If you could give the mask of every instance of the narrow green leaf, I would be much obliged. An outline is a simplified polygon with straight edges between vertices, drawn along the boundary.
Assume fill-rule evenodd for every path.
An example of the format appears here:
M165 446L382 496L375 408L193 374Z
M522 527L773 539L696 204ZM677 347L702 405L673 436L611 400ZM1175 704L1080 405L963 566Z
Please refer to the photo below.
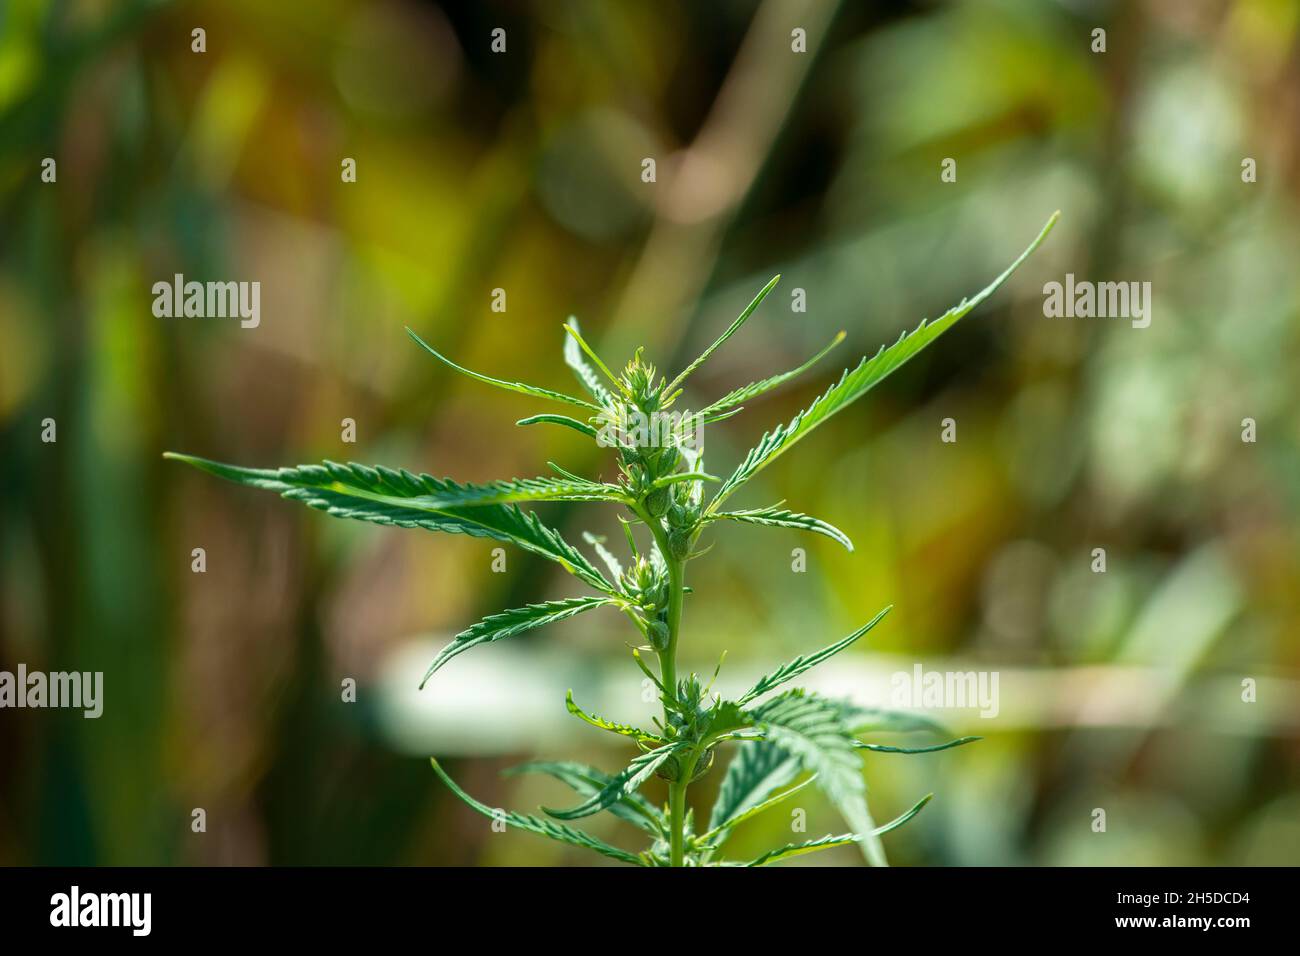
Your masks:
M495 810L479 802L462 790L444 771L434 757L429 760L435 772L454 794L478 813L493 820L499 819L511 826L537 834L562 843L590 850L619 861L640 866L647 865L641 857L605 843L585 832L572 827L529 815L520 814L512 811Z
M581 763L567 762L534 761L505 770L505 775L515 775L527 773L539 773L548 775L568 785L583 797L593 797L608 785L612 778L601 770ZM658 838L665 835L668 829L664 812L639 793L628 793L607 808L611 814L642 829Z
M627 794L635 791L670 757L688 745L680 741L639 755L633 759L628 767L610 779L609 783L596 794L576 807L565 810L543 809L550 816L564 820L576 819L593 814L607 808Z
M547 423L559 425L573 429L593 439L597 437L597 430L590 425L567 416L555 414L538 414L516 421L517 425L523 426L541 423Z
M872 865L887 866L882 845L877 838L869 836L875 827L868 809L861 765L854 746L855 740L841 719L840 709L834 702L800 690L792 690L771 699L751 712L755 723L764 733L765 739L796 756L804 768L817 774L819 787L835 805L855 833L868 834L862 841L863 852Z
M907 711L895 711L873 707L862 707L846 701L837 701L844 722L854 734L930 732L940 736L953 736L943 724L925 714Z
M846 336L845 331L840 331L829 344L799 367L750 384L732 391L703 409L698 414L705 416L707 421L716 421L722 419L713 417L772 390L800 375L812 367L843 341Z
M428 352L453 369L478 381L518 393L540 398L544 398L598 411L599 407L584 400L555 391L518 382L511 382L491 377L460 366L435 350L411 329L406 328L408 335Z
M797 856L822 850L860 842L860 836L850 833L836 836L829 835L799 844L790 844L775 850L770 851L743 865L749 867L757 867L764 866Z
M594 350L585 341L577 329L576 324L564 326L565 330L577 344L582 352L586 354L609 380L613 384L627 396L627 388L610 370Z
M576 705L573 699L572 690L566 693L566 708L570 713L592 726L641 741L663 744L667 743L666 739L658 735L630 725L614 722L595 715L589 714Z
M672 394L679 388L689 375L704 363L712 353L737 331L753 313L782 277L775 275L719 338L714 342L664 389L664 394Z
M788 662L769 675L763 676L740 700L740 704L747 704L770 691L807 671L845 649L873 628L894 607L890 605L880 611L877 615L861 628L837 642L811 654L798 657ZM837 715L842 717L843 713L837 709Z
M713 844L715 848L721 845L729 831L743 822L767 810L806 788L816 781L816 775L812 775L794 786L770 797L734 815L711 829L700 838L700 842ZM775 746L769 745L763 749L776 750ZM751 749L761 749L756 747Z
M740 746L731 761L719 789L709 821L710 832L725 827L728 823L766 800L772 792L793 782L801 771L800 760L776 746L764 743L755 744L745 743Z
M995 292L1041 243L1058 219L1059 211L1052 216L1034 241L1001 275L971 299L965 300L933 322L922 321L910 335L904 333L892 347L882 348L871 358L864 357L857 367L844 373L839 381L789 422L765 434L719 490L709 507L710 512L716 511L726 499L747 481L818 426L862 396Z
M854 744L858 748L876 752L906 754L920 754L937 752L975 742L984 739L979 736L966 736L933 746L910 748L867 743L859 741Z
M579 381L597 401L601 406L609 407L614 404L612 396L596 372L585 360L579 343L581 339L579 323L576 317L570 316L564 339L563 351L564 361L575 373ZM573 334L568 334L571 326Z
M489 538L513 544L554 561L596 589L612 595L617 592L584 555L532 514L512 504L492 504L503 495L530 493L520 487L511 491L497 486L469 486L403 471L330 462L279 469L255 469L239 467L170 452L163 455L233 482L274 492L336 517L361 520L383 525L415 528ZM538 479L528 483L539 500L581 500L605 494L598 483L569 479L569 483Z
M852 843L864 842L864 836L857 834L845 834L838 836L829 836L799 844L793 844L768 852L745 865L749 866L761 866L806 853ZM915 805L897 818L868 832L870 837L876 838L907 823L932 799L933 794L928 794Z
M623 575L623 568L617 557L604 547L604 538L584 531L583 536L584 541L592 547L605 565L610 574L611 580L617 582L621 580Z
M656 490L686 481L695 481L718 482L722 480L718 477L701 471L687 471L662 476L651 483L650 490Z
M824 535L840 543L851 553L854 549L852 543L846 534L827 522L804 514L792 512L775 506L741 511L716 512L707 516L706 521L720 520L724 519L759 525L800 529Z
M566 619L593 608L617 603L615 599L608 597L578 597L536 604L495 613L456 635L439 653L429 667L419 685L421 689L436 672L453 658L474 647L508 638Z

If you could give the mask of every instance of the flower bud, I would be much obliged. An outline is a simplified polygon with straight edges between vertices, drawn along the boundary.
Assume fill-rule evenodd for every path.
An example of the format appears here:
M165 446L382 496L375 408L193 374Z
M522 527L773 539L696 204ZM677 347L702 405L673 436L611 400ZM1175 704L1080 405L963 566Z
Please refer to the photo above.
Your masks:
M655 620L648 625L647 634L656 650L663 650L667 648L670 638L670 630L666 622L659 620Z
M656 770L656 775L670 782L678 781L684 770L679 754L672 754ZM691 776L691 782L697 780L710 770L714 761L714 750L710 748L696 760L696 764Z
M669 503L669 489L665 487L651 492L646 498L646 506L651 515L655 517L662 517L667 510Z

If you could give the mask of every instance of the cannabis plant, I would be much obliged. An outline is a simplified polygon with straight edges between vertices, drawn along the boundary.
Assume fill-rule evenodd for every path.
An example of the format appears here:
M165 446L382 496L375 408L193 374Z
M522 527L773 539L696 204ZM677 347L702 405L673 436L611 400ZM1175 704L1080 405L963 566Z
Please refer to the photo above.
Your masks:
M386 468L334 462L268 470L237 467L184 455L167 454L220 477L277 493L337 517L495 539L556 562L594 593L500 611L459 633L432 661L420 687L460 654L606 606L625 614L636 635L630 657L657 689L663 712L648 729L589 713L568 694L567 711L593 727L622 737L638 750L624 769L612 773L574 762L533 762L514 771L551 775L577 792L576 806L544 809L546 817L494 810L458 788L434 758L433 770L459 798L480 813L518 828L628 863L647 866L732 864L722 856L732 830L815 782L842 815L849 832L772 849L747 864L762 865L853 842L874 865L886 862L879 836L911 820L931 797L926 796L898 818L877 827L868 810L860 752L923 753L961 745L977 738L967 737L909 749L862 741L860 735L930 726L918 717L862 707L784 685L853 644L880 622L889 608L837 642L784 664L734 699L726 699L694 673L678 675L685 604L702 599L686 586L687 563L700 556L699 539L719 525L738 523L808 531L830 537L851 551L849 537L826 521L776 505L735 509L730 504L752 478L917 353L992 294L1041 242L1056 220L1055 214L1025 252L983 291L861 361L788 423L770 429L725 479L707 472L699 429L730 417L751 401L805 372L843 338L843 333L801 367L740 387L693 413L672 411L691 375L748 320L780 278L773 278L710 347L671 380L658 375L639 350L617 375L583 339L576 320L565 326L564 359L588 394L586 399L461 368L409 331L414 341L447 366L483 383L576 408L574 415L538 414L519 420L518 425L548 424L573 429L610 451L619 469L613 482L581 477L552 464L553 476L469 484ZM599 537L583 534L595 561L520 504L553 501L597 501L617 506L629 553L621 561ZM650 845L638 853L615 847L569 824L603 810L643 831ZM719 746L734 741L734 750L706 825L696 824L687 789L712 769ZM655 775L667 781L668 804L659 807L639 791Z

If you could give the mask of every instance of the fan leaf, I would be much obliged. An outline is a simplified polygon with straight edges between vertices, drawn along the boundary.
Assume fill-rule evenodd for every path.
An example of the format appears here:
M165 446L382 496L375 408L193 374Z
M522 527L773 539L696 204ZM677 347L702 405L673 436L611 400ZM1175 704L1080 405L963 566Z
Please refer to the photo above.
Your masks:
M728 766L713 807L709 823L710 832L726 827L737 818L764 801L776 790L793 782L801 772L800 760L776 746L768 744L753 745L743 743Z
M911 748L868 743L860 741L855 742L855 747L875 752L905 754L920 754L938 752L975 742L984 739L979 736L966 736L935 745Z
M612 407L614 403L613 397L597 372L584 358L580 328L577 318L571 316L565 329L563 355L566 365L573 370L579 381L602 407Z
M279 469L245 468L169 452L164 455L233 482L272 491L334 516L381 524L484 537L506 542L555 561L595 589L614 595L614 588L582 553L566 542L558 532L542 524L536 515L504 502L514 500L586 500L604 496L606 486L580 479L540 479L473 486L404 471L330 462Z
M559 425L575 430L593 439L597 438L597 430L589 424L564 415L552 414L537 414L517 421L516 425L523 426L541 423L547 423Z
M792 844L766 853L745 865L753 867L767 865L795 856L852 843L860 843L864 841L864 837L858 834L846 834L838 836L829 836L799 844ZM933 794L928 794L911 808L897 818L869 832L868 837L876 838L907 823L932 799Z
M437 352L416 333L408 327L407 334L419 345L449 367L475 380L524 395L552 400L589 409L593 411L600 411L599 407L584 400L555 391L518 382L511 382L495 378L463 367Z
M630 725L614 722L586 712L579 707L574 701L571 689L566 695L566 709L572 714L591 726L623 736L630 737L640 741L664 744L669 741L658 735Z
M700 838L701 842L711 844L715 849L723 843L730 830L747 820L767 810L806 788L816 781L816 776L812 775L789 788L765 799L732 816L711 829ZM752 747L751 750L778 750L775 746L769 745L765 747Z
M850 552L854 550L851 540L841 530L824 521L804 514L788 511L774 506L772 507L741 511L715 512L707 517L708 521L724 519L759 525L800 529L824 535L840 543Z
M740 700L740 704L747 704L823 662L848 647L868 632L887 615L894 606L890 605L880 611L877 615L861 628L837 642L811 654L798 657L786 663L772 673L761 678Z
M593 608L616 604L616 599L609 597L579 597L529 605L493 614L455 636L452 641L441 650L429 667L419 685L421 690L433 675L453 658L474 647L508 638L566 619Z
M642 866L647 865L641 857L605 843L581 830L538 817L502 810L495 810L481 803L462 790L445 772L434 757L430 759L433 770L456 796L477 812L490 819L501 820L508 825L569 845L593 851L621 862Z
M835 702L801 690L791 690L767 701L752 712L754 723L764 732L764 739L798 758L803 768L817 774L819 787L835 805L855 833L868 835L862 839L863 854L875 866L887 865L880 841L870 834L875 828L868 809L860 759L854 746L855 740L841 719L840 709Z
M504 773L511 775L530 773L546 774L568 785L582 797L592 797L608 786L612 778L601 770L581 763L565 761L533 761L509 769ZM613 815L657 837L664 835L667 825L664 813L639 793L628 793L606 808Z
M1033 242L1001 275L972 298L966 299L933 322L923 320L910 335L905 333L889 348L882 347L871 359L864 357L855 369L845 371L839 381L789 422L765 434L718 491L708 510L713 513L732 494L756 474L833 415L847 407L919 352L995 292L1037 248L1057 221L1059 211L1051 217Z
M687 746L686 742L677 742L639 755L631 761L630 765L618 774L610 778L609 782L597 793L576 807L565 810L556 810L543 807L544 811L551 816L563 820L576 819L590 815L607 808L627 795L635 791L670 757Z
M696 359L673 380L664 390L664 394L673 394L694 370L700 367L712 354L718 348L742 326L776 285L781 278L779 274L772 278L743 311L719 337Z
M841 330L827 346L797 368L781 373L734 390L703 409L698 413L708 420L720 420L711 417L733 408L774 389L807 371L844 340L846 333Z

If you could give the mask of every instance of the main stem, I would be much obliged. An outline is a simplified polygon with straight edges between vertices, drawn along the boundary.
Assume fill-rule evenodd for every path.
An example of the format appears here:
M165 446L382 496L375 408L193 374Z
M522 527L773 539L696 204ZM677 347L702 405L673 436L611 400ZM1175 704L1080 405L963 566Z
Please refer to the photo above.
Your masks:
M660 665L660 675L665 697L664 723L668 726L669 714L667 703L676 699L677 686L676 671L676 656L683 606L684 562L672 555L667 538L659 521L654 521L650 526L667 564L669 575L669 602L667 620L669 638L666 647L658 653ZM684 840L686 793L697 756L693 753L686 759L678 763L683 772L669 786L670 866L679 867L684 865Z

